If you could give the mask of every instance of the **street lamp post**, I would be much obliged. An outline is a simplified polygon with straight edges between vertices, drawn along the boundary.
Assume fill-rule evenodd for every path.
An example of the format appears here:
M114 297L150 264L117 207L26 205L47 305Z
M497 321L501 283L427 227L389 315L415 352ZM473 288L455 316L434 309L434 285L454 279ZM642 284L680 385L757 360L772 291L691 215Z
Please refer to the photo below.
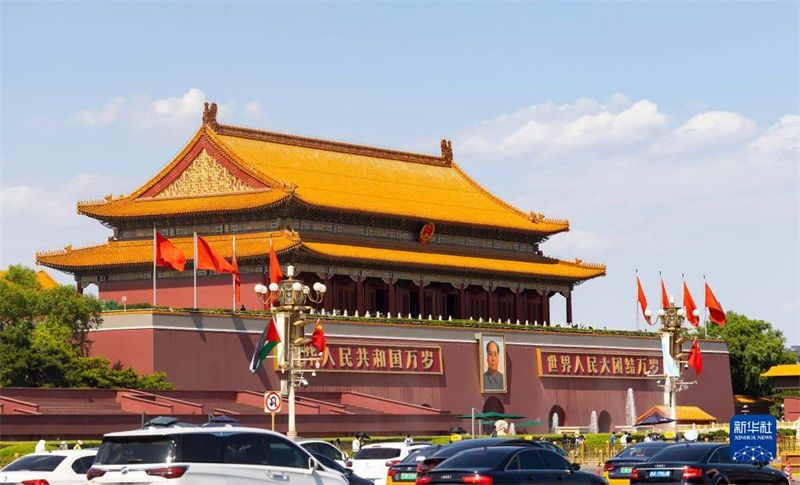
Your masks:
M303 373L310 371L306 367L305 363L315 363L320 360L316 357L308 357L303 347L311 341L305 335L305 318L312 308L306 303L320 303L326 290L325 284L317 282L311 288L295 278L295 266L289 265L286 272L286 278L278 283L273 282L268 287L262 284L255 285L254 292L272 307L281 326L283 331L282 339L285 346L283 355L279 354L279 370L287 375L288 379L281 380L288 383L288 424L287 437L292 439L297 438L295 404L295 386L300 385L308 388L308 382ZM286 391L282 384L282 394ZM312 371L312 376L316 374Z
M674 296L670 295L667 307L659 309L657 315L657 321L661 323L662 338L668 338L670 355L675 360L680 373L687 364L682 360L685 356L682 350L682 343L686 340L683 334L683 324L686 318L686 314L684 308L676 306ZM673 431L677 429L676 400L677 392L687 389L689 385L696 383L683 381L681 376L672 376L667 373L666 365L664 365L665 374L664 389L664 403L669 409L669 418L673 420L670 425ZM650 309L645 309L645 317L650 318L651 314ZM699 311L695 308L692 313L695 318L699 317Z

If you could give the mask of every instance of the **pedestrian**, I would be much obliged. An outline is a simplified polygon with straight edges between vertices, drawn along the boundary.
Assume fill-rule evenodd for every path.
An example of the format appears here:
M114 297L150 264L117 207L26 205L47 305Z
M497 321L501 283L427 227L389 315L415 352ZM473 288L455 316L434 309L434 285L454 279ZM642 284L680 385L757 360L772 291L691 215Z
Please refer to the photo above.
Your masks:
M352 442L352 451L354 456L359 452L361 445L360 441L358 437L355 437Z
M60 443L59 450L68 450L68 446L67 442L62 440Z
M610 446L612 450L614 449L616 442L616 438L615 433L611 433L609 439Z
M44 439L40 439L36 444L34 452L39 453L46 451L46 442Z
M83 442L79 438L73 448L75 450L81 450L82 448Z
M413 440L412 439L410 434L407 434L404 440L404 445L408 446L409 445L411 444Z
M338 438L336 438L334 442L334 444L337 448L341 450L341 440Z
M628 435L627 432L623 432L622 436L620 438L620 443L622 446L626 446L627 444Z

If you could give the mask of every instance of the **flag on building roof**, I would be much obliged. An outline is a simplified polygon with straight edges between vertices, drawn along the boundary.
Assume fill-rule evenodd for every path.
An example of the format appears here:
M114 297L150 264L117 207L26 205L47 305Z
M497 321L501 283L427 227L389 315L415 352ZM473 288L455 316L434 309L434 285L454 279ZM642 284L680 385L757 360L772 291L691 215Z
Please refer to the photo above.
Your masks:
M261 366L261 363L281 341L274 319L270 319L269 324L265 328L254 351L250 366L251 373L255 374Z
M709 316L710 320L720 326L724 326L726 322L725 314L720 304L707 283L705 285L705 306L709 311Z
M697 327L699 323L699 319L695 312L697 309L696 305L692 297L684 279L683 284L683 304L685 312L686 318L693 326Z
M641 308L641 311L644 317L648 324L652 325L652 323L649 316L646 314L647 304L646 298L639 279L637 275L636 279L637 285L637 299L639 304Z
M697 376L701 374L703 365L702 361L702 357L700 347L697 338L695 338L688 357L687 365L695 369Z
M269 265L270 283L278 283L284 276L281 269L280 265L278 261L277 255L272 245L272 239L270 238Z
M156 240L156 266L165 266L181 272L185 270L186 258L183 252L172 244L169 240L162 236L159 232L155 232Z
M667 308L670 306L669 302L669 298L662 277L661 282L661 284L662 308Z
M208 242L198 235L196 238L197 245L196 249L197 255L196 268L215 271L218 273L233 273L233 268L230 263L208 244Z

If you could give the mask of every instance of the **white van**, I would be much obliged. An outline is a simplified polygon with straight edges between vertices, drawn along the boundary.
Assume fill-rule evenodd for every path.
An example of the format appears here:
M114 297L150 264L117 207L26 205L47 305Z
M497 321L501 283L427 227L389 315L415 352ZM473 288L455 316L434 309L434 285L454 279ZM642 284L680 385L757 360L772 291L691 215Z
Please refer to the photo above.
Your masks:
M388 442L386 443L379 443L363 446L352 458L352 468L354 473L362 477L372 481L377 485L385 485L388 468L393 464L399 463L403 459L412 451L421 447L429 446L429 443L423 443L407 445L403 442Z
M87 472L87 484L143 484L158 483L207 485L253 485L257 484L292 485L347 485L347 481L341 474L325 470L307 451L281 434L260 429L241 427L208 428L192 427L154 428L106 434L96 456L94 464Z

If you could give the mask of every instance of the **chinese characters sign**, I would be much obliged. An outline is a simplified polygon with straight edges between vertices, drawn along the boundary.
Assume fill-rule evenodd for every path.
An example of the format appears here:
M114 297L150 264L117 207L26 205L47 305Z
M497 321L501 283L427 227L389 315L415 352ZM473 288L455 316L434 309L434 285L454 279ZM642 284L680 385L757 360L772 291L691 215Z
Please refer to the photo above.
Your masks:
M439 346L369 344L362 343L329 342L318 371L345 372L392 373L405 374L443 374L443 367L441 350Z
M730 419L730 454L732 459L737 462L756 463L767 463L773 460L777 454L777 423L775 418L769 415L736 415Z
M663 374L661 356L641 354L615 354L604 352L576 352L554 351L537 349L537 353L539 376L546 377L590 377L623 378L650 378Z

